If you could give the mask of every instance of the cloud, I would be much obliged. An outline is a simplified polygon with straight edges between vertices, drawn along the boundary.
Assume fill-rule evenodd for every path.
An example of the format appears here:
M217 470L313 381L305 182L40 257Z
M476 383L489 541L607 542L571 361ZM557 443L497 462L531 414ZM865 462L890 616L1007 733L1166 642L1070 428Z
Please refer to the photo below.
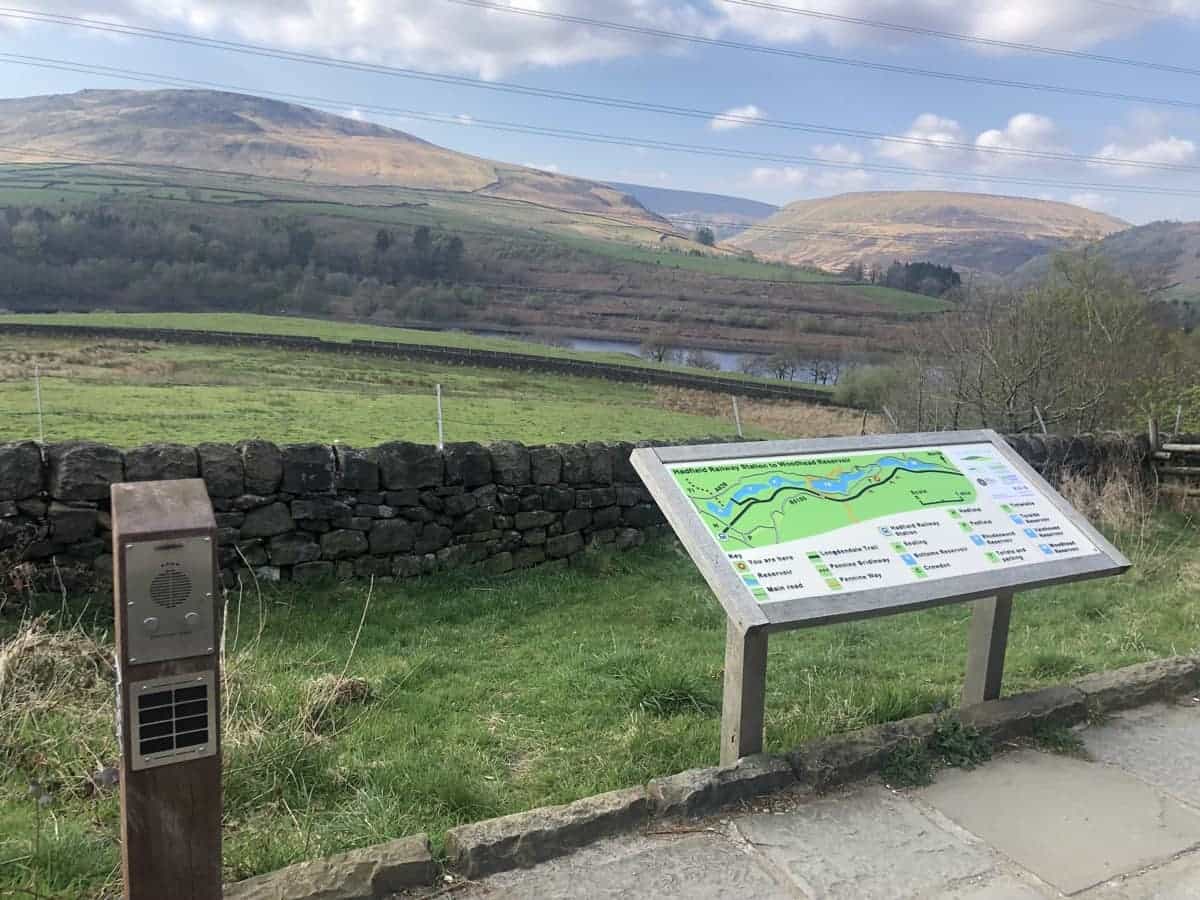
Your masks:
M1063 153L1070 149L1060 140L1058 127L1050 117L1033 113L1021 113L1011 117L1003 129L990 129L979 134L975 140L975 146L981 150L1012 150ZM1030 158L1011 153L983 152L976 154L976 166L981 169L996 170L1028 164Z
M1046 44L1051 46L1078 49L1135 33L1156 19L1130 4L1098 4L1092 0L979 0L972 2L947 2L943 0L907 0L901 4L890 0L829 0L816 6L822 11L843 17L864 18L913 27L984 36L1001 41ZM739 33L775 43L821 40L838 47L861 45L897 46L923 42L933 47L945 47L949 44L894 30L866 28L843 21L733 4L721 4L725 24ZM1171 14L1200 18L1200 4L1195 0L1161 0L1157 5L1163 16ZM1002 53L998 49L962 44L982 54ZM814 4L792 4L801 8Z
M1124 145L1117 143L1106 144L1094 155L1102 159L1127 160L1144 163L1177 165L1186 164L1193 160L1196 154L1196 146L1193 141L1173 136L1169 136L1150 140L1139 145ZM1120 177L1140 176L1144 178L1149 173L1143 168L1115 164L1091 163L1093 167L1102 169L1112 175Z
M731 130L747 126L764 117L764 111L754 104L749 104L726 110L709 120L709 129L716 131L722 131Z
M1106 212L1112 209L1114 205L1114 198L1093 191L1071 194L1067 202L1099 212Z
M862 163L864 158L862 153L839 143L829 145L816 145L812 147L812 155L822 160L835 163L856 165Z
M361 109L354 107L345 113L346 116L357 121L363 121L365 118L364 114Z
M875 141L876 152L879 156L917 169L936 169L954 165L964 152L960 149L952 147L941 149L930 144L961 144L966 142L962 126L955 120L932 113L923 113L916 118L909 129L901 136L914 139L914 143Z
M680 43L650 35L616 31L432 0L305 0L68 0L52 3L35 1L27 6L36 10L77 15L190 32L205 36L233 37L255 43L370 62L469 73L492 80L520 68L553 68L647 54L680 52ZM656 29L710 35L725 26L718 17L685 0L608 0L602 18ZM550 0L540 4L518 4L576 16L597 15L590 0Z
M809 170L804 167L797 167L786 166L782 167L757 167L750 172L750 179L753 184L762 187L797 187L804 184L809 179Z
M780 167L757 167L750 172L749 181L754 187L791 191L805 187L817 192L830 193L840 193L864 189L875 180L872 174L861 169L849 169L841 170L801 167L784 166ZM861 154L841 148L847 156L856 157L861 161ZM828 152L831 148L820 148Z
M525 162L520 165L528 168L551 173L558 173L561 171L559 165L554 163L545 163Z

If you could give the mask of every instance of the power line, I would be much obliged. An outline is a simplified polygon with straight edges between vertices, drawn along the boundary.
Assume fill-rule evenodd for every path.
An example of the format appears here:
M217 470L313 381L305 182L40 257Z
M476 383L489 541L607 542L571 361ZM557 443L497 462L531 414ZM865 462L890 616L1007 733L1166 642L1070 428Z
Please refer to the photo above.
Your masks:
M714 111L540 87L368 63L222 40L197 37L180 33L69 16L36 13L21 17L72 27L88 28L273 58L517 95L538 97L626 110L651 112L706 121L719 117L739 124L810 133L859 138L884 142L1007 156L1078 162L1114 167L1125 167L1171 171L1200 171L1200 167L1112 157L1099 157L1053 151L1010 147L983 147L968 142L935 140L907 135L897 135L797 121L739 116ZM84 64L16 54L2 54L11 60L47 67ZM170 77L123 69L111 70L160 79ZM1177 101L1178 105L1200 108L1200 103ZM0 18L9 15L4 7L0 7ZM467 0L473 3L487 0ZM367 104L355 104L361 109Z
M651 139L531 125L507 121L475 118L465 121L447 115L362 102L351 102L291 93L248 88L205 80L182 78L113 67L13 54L0 53L0 62L91 74L159 85L198 87L252 95L256 94L310 104L329 109L368 111L432 122L551 137L592 143L655 149L725 158L807 165L849 171L872 171L916 177L940 177L954 180L1082 190L1105 190L1114 192L1174 195L1196 193L1183 189L1163 188L1144 185L1105 185L1048 179L924 169L875 163L839 163L812 156L748 151L725 147L712 147ZM1100 164L1109 161L1103 157L1076 157L1078 161ZM1180 167L1180 171L1196 171L1200 166ZM1122 160L1138 167L1142 163ZM702 116L711 117L712 113L703 111Z
M677 32L642 26L507 5L491 0L446 0L451 3L493 11L653 37L803 60L900 74L1008 88L1088 97L1107 100L1187 108L1200 108L1200 103L1189 101L1035 82L1030 82L886 63L851 57L823 54Z
M1146 60L1050 47L1030 43L1003 40L977 35L946 31L925 27L832 13L810 9L785 6L765 0L719 0L727 4L789 14L852 25L912 34L986 46L1126 66L1136 67L1196 76L1200 76L1200 69Z

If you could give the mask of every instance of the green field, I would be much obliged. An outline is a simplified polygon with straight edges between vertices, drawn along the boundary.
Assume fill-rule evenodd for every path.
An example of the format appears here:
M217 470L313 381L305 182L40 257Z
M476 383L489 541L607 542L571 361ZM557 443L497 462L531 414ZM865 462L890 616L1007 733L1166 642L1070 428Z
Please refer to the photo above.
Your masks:
M671 474L707 524L729 548L740 547L757 548L823 534L853 523L937 505L971 503L977 494L972 483L936 450L856 456L851 459L801 459L779 463L748 462L673 468ZM925 492L918 500L913 491Z
M673 542L615 556L593 555L580 568L538 570L499 577L462 573L396 584L264 585L261 600L252 584L230 598L225 756L225 876L235 879L310 857L427 830L439 847L443 830L454 825L644 783L650 778L717 762L725 623L703 580ZM0 700L0 894L72 900L97 897L119 877L116 796L83 790L87 774L114 759L111 680L97 676L93 653L111 653L110 597L43 597L29 613L48 612L51 633L78 620L81 631L62 635L26 664L13 648L21 616L0 616L0 652L9 650L12 675ZM962 682L970 607L955 606L780 635L770 642L766 730L767 750L781 753L808 739L955 705ZM1133 530L1110 535L1134 561L1133 571L1118 579L1020 594L1015 606L1005 676L1008 693L1049 685L1085 673L1200 649L1200 537L1190 522L1164 512ZM334 709L321 729L305 725L312 680L344 672L370 686L369 702Z
M609 439L640 440L736 434L733 419L665 408L652 387L593 379L333 354L114 341L34 339L0 333L0 441L38 437L33 369L40 366L45 440L92 439L126 447L157 441L194 443L263 437L280 443L318 441L367 446L395 439L434 444L437 439L436 386L442 384L445 441L489 441L510 439L533 443ZM859 415L845 410L845 431L855 428ZM776 433L748 423L747 433L758 437ZM797 403L797 416L808 407Z
M629 354L577 351L529 341L475 335L459 331L431 331L310 318L233 313L132 313L95 312L91 313L0 314L0 326L6 323L20 324L79 325L99 327L204 330L310 337L345 343L355 339L485 350L653 368L756 382L777 384L778 380L731 372L717 373L670 364L661 364ZM806 389L832 391L832 386L805 384Z

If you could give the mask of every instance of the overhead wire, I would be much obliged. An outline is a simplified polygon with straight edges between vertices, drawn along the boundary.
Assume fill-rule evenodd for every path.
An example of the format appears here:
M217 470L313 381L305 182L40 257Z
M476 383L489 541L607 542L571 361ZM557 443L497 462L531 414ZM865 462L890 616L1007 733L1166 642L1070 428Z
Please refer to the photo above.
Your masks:
M1159 195L1200 195L1200 191L1147 185L1105 184L1019 176L1007 176L983 172L962 172L863 162L836 162L809 155L784 154L691 144L639 137L530 125L524 123L473 117L466 121L454 116L370 103L345 101L260 89L252 89L216 82L141 72L122 68L0 53L0 62L103 75L136 82L188 86L281 98L334 109L370 111L406 118L467 127L476 127L505 132L537 135L591 143L661 150L696 155L810 166L847 171L870 171L914 177L1078 190L1099 190L1111 192Z
M909 145L990 155L1078 162L1117 168L1156 169L1166 171L1200 171L1200 167L1119 157L1073 154L1055 150L1002 146L988 146L962 141L931 139L913 135L897 135L866 130L724 112L549 88L349 60L231 41L193 36L182 33L63 15L37 14L37 21L45 21L70 27L94 28L130 35L292 61L515 95L528 96L634 111L644 111L706 121L717 119L741 125L863 139L892 144ZM0 54L12 62L51 68L80 63L30 55ZM110 69L114 71L161 79L170 76L150 75L127 69ZM1200 109L1200 102L1169 101L1173 104ZM449 0L470 5L490 2L486 0ZM0 7L0 17L10 14ZM97 70L110 67L92 66ZM1131 94L1123 99L1135 99Z
M444 0L460 5L492 11L658 38L809 61L892 73L1023 90L1080 96L1115 101L1188 108L1200 108L1200 102L1038 82L1032 82L895 64L831 54L826 54L678 32L646 26L636 25L510 5L489 0Z
M893 31L976 45L1075 59L1196 76L1200 76L1200 69L1163 62L1047 46L1027 42L1004 40L981 35L969 34L835 13L813 9L788 6L763 0L715 0L726 4L876 29Z

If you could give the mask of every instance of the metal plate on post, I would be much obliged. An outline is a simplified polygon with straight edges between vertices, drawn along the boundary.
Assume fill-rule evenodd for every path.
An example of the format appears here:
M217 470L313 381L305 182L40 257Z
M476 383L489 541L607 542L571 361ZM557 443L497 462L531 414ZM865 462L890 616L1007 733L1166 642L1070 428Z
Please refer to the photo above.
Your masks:
M212 556L212 542L208 536L127 543L120 548L125 560L125 589L128 663L139 664L205 655L214 653L215 639Z
M217 751L216 730L215 678L212 670L206 672L135 682L130 685L131 769L136 771L214 755Z

